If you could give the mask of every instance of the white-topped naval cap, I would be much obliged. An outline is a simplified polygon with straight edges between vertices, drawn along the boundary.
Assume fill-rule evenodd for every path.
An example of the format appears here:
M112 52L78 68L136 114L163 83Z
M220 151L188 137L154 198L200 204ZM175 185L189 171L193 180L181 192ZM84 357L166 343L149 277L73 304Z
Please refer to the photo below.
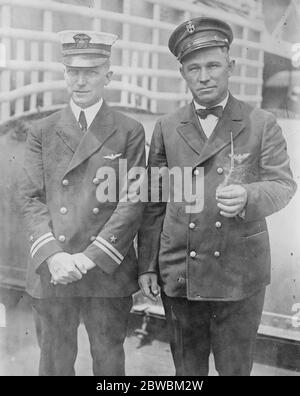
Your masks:
M112 46L117 39L117 35L105 32L89 31L85 31L65 30L57 33L61 42L62 48L63 62L66 66L75 67L93 67L102 65L106 60L110 58Z

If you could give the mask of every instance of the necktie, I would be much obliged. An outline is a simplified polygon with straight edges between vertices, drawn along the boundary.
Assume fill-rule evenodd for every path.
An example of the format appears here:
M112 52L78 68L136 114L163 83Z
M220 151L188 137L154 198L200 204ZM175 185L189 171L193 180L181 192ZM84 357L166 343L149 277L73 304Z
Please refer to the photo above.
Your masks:
M80 127L82 131L86 131L87 129L87 123L84 111L82 109L80 112L79 121L78 119L80 126Z
M217 117L217 118L221 118L223 114L223 107L221 106L216 106L214 107L202 109L197 109L196 112L198 116L202 119L206 119L209 114L211 114Z

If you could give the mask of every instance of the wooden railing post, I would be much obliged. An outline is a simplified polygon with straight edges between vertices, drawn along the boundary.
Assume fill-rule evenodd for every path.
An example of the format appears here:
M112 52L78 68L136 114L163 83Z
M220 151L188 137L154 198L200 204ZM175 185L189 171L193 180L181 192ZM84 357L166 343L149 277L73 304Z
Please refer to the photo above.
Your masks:
M123 23L122 30L122 40L126 41L130 41L130 24L128 23ZM122 60L121 64L125 67L131 66L130 65L130 50L126 49L125 49L123 50L122 51ZM122 89L120 102L122 106L128 106L129 102L128 92ZM130 0L123 0L123 14L130 14ZM123 75L121 79L122 83L126 86L129 82L129 76L127 75Z
M137 51L133 51L132 53L131 62L131 67L134 69L138 67L138 53ZM133 107L138 107L137 102L137 97L136 93L131 93L130 96L130 106ZM138 86L138 78L136 74L133 74L130 81L133 86Z
M151 66L153 69L157 69L159 65L159 56L157 52L153 53L152 52L151 61ZM153 7L153 20L155 21L159 21L160 19L160 5L158 4L154 4ZM158 28L154 28L152 34L152 44L158 45L159 43L159 30ZM158 81L157 77L152 77L151 79L150 88L153 92L157 92L158 86ZM157 111L157 100L152 99L150 102L150 111L154 113L158 112Z
M263 80L263 67L260 65L263 65L264 61L264 53L263 49L260 49L259 52L259 58L258 62L259 62L257 78ZM262 102L262 84L257 84L257 86L256 95L260 97L259 101L258 99L256 104L259 108L261 106Z
M142 66L144 69L149 68L149 63L150 57L149 52L145 51L143 54ZM142 87L146 90L150 89L149 88L149 78L146 74L142 79ZM145 110L148 110L148 99L146 96L142 96L141 103L141 108Z
M16 59L21 61L25 59L25 41L23 40L17 40L16 49ZM24 87L25 79L24 71L21 70L16 72L16 88ZM21 115L24 111L24 98L21 98L16 100L15 107L15 115Z
M95 17L93 20L93 30L97 31L101 31L101 19L99 17ZM94 0L94 8L97 9L101 9L102 5L102 0Z
M44 11L43 14L43 31L50 32L52 31L52 11ZM46 42L43 45L43 58L44 62L51 62L52 58L52 43ZM43 106L51 106L52 104L52 92L44 92L43 97ZM48 82L52 80L52 72L44 72L44 82Z
M0 90L3 92L9 92L11 87L11 72L8 70L6 70L1 72ZM2 6L1 15L2 16L1 21L1 26L4 28L9 28L11 25L11 6L7 5ZM10 116L10 102L3 102L1 105L1 117L0 121L7 120ZM11 57L11 38L3 38L2 42L5 48L6 63Z
M39 59L39 43L35 42L31 42L30 49L30 59L33 61L38 61ZM30 97L30 102L29 109L32 111L37 108L38 103L37 102L37 94L33 93ZM30 83L33 84L37 83L39 80L39 72L37 71L32 71L30 74Z

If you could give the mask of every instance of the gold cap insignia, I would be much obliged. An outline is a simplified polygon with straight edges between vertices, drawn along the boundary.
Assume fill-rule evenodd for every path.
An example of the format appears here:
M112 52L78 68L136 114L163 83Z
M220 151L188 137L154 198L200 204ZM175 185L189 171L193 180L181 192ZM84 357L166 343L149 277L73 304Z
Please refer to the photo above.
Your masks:
M189 21L186 25L186 30L187 30L189 34L193 34L195 31L195 27L192 21Z
M74 35L73 38L76 44L76 47L80 49L88 48L91 37L86 34L82 33L81 33Z

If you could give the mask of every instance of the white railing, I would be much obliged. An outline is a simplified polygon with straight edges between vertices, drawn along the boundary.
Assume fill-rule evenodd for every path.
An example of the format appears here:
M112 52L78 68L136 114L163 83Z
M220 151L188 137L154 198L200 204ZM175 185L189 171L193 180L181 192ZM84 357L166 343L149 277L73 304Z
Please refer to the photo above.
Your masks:
M94 0L94 8L46 0L0 0L0 41L5 50L6 60L0 59L0 122L29 113L33 113L40 110L59 107L65 100L66 87L62 77L62 67L59 61L59 40L52 27L59 25L59 20L64 19L58 31L68 28L68 18L76 18L76 28L88 29L107 29L108 22L120 32L120 38L114 47L113 68L115 78L108 87L108 100L112 103L126 107L136 107L156 113L162 113L186 102L191 98L179 73L177 61L171 56L167 47L167 40L179 19L183 21L198 15L219 16L240 29L242 33L236 36L233 47L234 55L238 65L237 72L231 79L231 88L239 98L260 106L261 95L263 60L263 50L261 44L261 35L263 26L259 20L244 18L240 15L233 15L222 10L216 15L216 9L207 5L177 0L122 0L122 8L118 12L103 10L101 0ZM22 10L37 12L41 18L36 24L34 19L27 21L28 29L20 28L17 17L22 15ZM176 14L176 23L169 17L167 22L163 16L166 9L171 15ZM131 15L140 7L142 16ZM85 23L87 19L93 26Z

